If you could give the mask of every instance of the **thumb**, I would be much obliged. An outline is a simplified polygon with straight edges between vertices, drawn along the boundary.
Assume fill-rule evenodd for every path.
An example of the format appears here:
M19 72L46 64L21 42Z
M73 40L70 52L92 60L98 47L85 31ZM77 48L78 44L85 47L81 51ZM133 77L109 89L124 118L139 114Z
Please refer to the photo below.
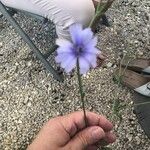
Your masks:
M99 141L99 140L104 138L105 137L105 133L103 129L101 127L97 126L92 126L94 127L89 127L77 133L71 140L68 144L69 148L73 150L83 150L90 145L92 145Z

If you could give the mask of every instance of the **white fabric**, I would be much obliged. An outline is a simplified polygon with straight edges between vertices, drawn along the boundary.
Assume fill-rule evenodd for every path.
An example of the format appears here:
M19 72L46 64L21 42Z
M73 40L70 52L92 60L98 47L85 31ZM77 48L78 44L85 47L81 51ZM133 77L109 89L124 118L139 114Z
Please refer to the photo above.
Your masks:
M139 93L146 96L150 97L150 89L149 85L150 87L150 82L146 84L139 87L135 89L134 90Z
M26 11L43 16L49 19L54 22L56 26L56 30L59 38L69 38L68 27L73 24L76 23L80 23L84 25L84 27L88 26L89 23L93 16L94 16L95 10L92 0L1 0L4 5L14 8ZM99 0L95 0L97 1Z

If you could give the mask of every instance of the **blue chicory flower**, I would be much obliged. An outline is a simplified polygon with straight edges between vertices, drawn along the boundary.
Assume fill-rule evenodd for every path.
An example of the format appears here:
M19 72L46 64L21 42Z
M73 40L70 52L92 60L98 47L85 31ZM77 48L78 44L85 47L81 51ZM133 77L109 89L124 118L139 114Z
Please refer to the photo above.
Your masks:
M97 43L97 37L94 37L93 33L90 28L87 28L83 29L81 24L73 24L69 29L71 37L71 41L64 39L58 39L57 38L56 43L59 47L57 50L57 55L55 59L57 63L60 63L60 66L68 73L70 72L76 67L77 63L77 58L79 62L80 71L80 74L86 74L87 72L91 67L94 68L97 66L97 55L101 52L95 47Z

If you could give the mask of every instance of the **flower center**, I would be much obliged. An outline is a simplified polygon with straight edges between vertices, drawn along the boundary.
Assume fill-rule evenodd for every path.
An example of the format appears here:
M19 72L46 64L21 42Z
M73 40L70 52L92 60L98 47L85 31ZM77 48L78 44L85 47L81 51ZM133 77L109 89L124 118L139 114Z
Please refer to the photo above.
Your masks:
M75 55L78 56L82 55L83 51L83 47L81 46L75 46L74 51L75 49Z
M83 50L81 46L78 46L76 50L77 50L77 53L82 53Z
M74 45L73 52L76 57L77 57L81 56L84 52L84 47L81 45Z

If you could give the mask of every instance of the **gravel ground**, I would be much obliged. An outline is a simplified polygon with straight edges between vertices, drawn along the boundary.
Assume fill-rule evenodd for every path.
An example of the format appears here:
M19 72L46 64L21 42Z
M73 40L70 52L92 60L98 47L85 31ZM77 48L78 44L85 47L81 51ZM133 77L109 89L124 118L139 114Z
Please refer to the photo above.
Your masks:
M23 41L4 18L0 20L0 92L0 142L0 150L17 150L26 149L27 145L30 143L41 127L49 118L56 116L61 115L77 110L81 109L81 105L78 94L78 88L76 74L72 77L66 75L64 83L55 82L49 73L43 68L42 64L31 55L29 47ZM117 141L109 147L112 149L119 150L150 150L150 141L146 136L140 126L133 111L133 93L127 87L118 87L118 85L113 82L113 73L116 69L116 64L120 58L120 56L124 53L134 57L142 57L147 58L150 56L149 21L149 13L150 0L117 0L107 14L112 25L110 28L105 27L101 27L98 33L100 42L97 44L108 56L106 63L103 67L95 70L93 70L83 77L85 92L86 90L87 108L91 111L97 112L106 116L115 123L115 131L117 135ZM44 51L48 49L51 44L50 40L53 41L50 36L50 31L48 32L44 29L39 32L41 22L26 16L20 14L15 16L23 28L28 32L40 49ZM118 113L122 118L121 122L119 119L113 112L113 104L115 100L119 101L120 109Z

